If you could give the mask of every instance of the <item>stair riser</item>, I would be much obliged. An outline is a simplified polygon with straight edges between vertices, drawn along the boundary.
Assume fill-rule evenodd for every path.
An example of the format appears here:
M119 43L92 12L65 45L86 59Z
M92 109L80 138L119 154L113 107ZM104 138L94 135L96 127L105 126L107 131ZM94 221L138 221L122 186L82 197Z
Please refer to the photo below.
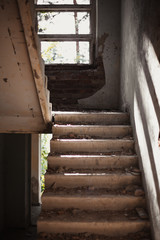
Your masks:
M52 140L51 143L51 152L64 153L71 152L86 153L99 153L103 152L120 151L125 151L134 150L134 141L132 140L96 140L92 141L88 140L58 140Z
M88 233L92 233L110 236L124 236L130 233L134 233L139 232L144 230L144 228L149 230L150 225L148 221L138 221L140 222L135 221L131 222L127 221L117 222L68 222L50 221L50 222L41 220L43 221L38 221L37 228L38 233L42 232L51 233L82 233L86 232Z
M111 174L105 175L93 175L95 176L87 175L61 175L47 174L45 175L45 179L46 189L53 187L54 182L56 187L64 187L69 188L87 186L94 186L95 188L118 189L131 184L138 184L138 186L141 182L141 180L140 176L134 176L130 174L126 175L109 175Z
M124 125L129 124L129 114L121 113L99 113L90 113L80 114L76 113L72 114L62 113L64 114L55 114L54 119L55 123L68 124L72 123L75 124L79 123L82 124L94 124L99 125L97 124L104 125Z
M45 196L43 197L42 198L42 209L45 210L63 209L74 208L84 210L93 210L97 211L110 210L118 211L126 209L134 209L137 207L145 207L145 199L141 197L131 197L133 196L127 197L117 197L115 196L106 198L100 197L86 197L88 198L82 197L61 197L63 196L57 197L49 197Z
M89 136L90 137L102 139L107 138L122 138L126 136L128 137L132 135L132 131L131 127L127 126L85 126L73 126L75 125L69 126L58 126L54 125L52 129L53 134L54 138L63 138L63 136L68 136L68 138L74 138L74 136L78 138L84 138Z
M114 156L100 157L68 157L60 157L54 156L56 157L49 156L48 159L48 167L49 169L53 169L56 167L65 167L74 169L83 169L87 168L96 169L100 169L109 168L107 169L114 168L120 168L122 169L131 167L138 167L138 161L137 157Z

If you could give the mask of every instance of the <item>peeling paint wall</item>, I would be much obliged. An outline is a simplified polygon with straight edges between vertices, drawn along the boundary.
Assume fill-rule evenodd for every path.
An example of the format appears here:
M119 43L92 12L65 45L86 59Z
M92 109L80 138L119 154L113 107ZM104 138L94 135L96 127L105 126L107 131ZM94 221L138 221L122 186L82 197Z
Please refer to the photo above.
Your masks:
M79 99L82 99L91 96L104 86L105 81L105 77L104 68L102 62L97 63L99 64L94 68L77 67L73 66L69 68L68 65L66 70L64 66L54 68L53 66L46 66L46 74L48 78L48 85L51 95L51 100L53 108L53 110L79 110L84 109L84 106L82 106L78 103Z
M79 100L79 104L85 108L106 109L119 109L119 95L120 73L120 17L121 1L113 0L98 0L98 37L97 41L98 45L98 57L102 57L105 73L105 85L99 90L91 97L84 99Z
M136 149L141 161L140 162L147 195L148 203L152 221L152 226L155 240L159 240L160 232L160 149L158 146L158 141L160 129L160 62L159 64L160 56L160 1L140 0L122 0L122 40L121 63L121 93L122 107L124 110L129 109L130 113L136 141Z
M96 110L115 109L119 109L119 98L120 64L120 18L121 0L98 0L97 3L97 39L96 43L97 47L96 59L96 63L94 67L92 65L87 71L86 67L79 69L73 66L68 69L62 67L56 70L56 66L51 65L46 67L46 75L48 76L49 82L48 86L51 93L51 99L53 110L73 110L71 109L80 110L91 109Z
M1 28L0 37L0 103L0 132L7 132L11 131L16 132L16 131L23 132L36 132L41 131L45 128L39 102L34 80L26 43L17 4L17 0L10 0L8 1L1 1L0 6L0 30Z

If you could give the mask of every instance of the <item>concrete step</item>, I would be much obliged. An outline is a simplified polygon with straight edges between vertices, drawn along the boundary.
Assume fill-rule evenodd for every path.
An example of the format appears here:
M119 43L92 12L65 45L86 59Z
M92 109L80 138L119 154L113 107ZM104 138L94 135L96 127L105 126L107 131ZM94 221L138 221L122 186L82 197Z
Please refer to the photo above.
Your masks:
M145 208L145 201L144 197L138 197L127 195L98 195L84 196L78 195L72 194L74 195L56 195L55 193L49 192L44 192L42 198L42 209L44 210L65 209L74 208L84 210L92 210L96 211L111 210L118 211L126 209L130 210L139 207Z
M77 123L84 124L88 124L107 125L124 125L129 124L129 115L128 113L118 112L105 112L101 111L103 112L54 112L54 122L57 124L79 124Z
M69 153L73 152L82 153L95 153L100 152L98 153L105 152L118 151L122 151L122 152L134 150L134 142L133 140L121 139L102 139L98 140L88 139L52 139L50 145L51 143L51 153L55 152L58 153Z
M62 239L69 240L76 240L74 239L81 240L152 240L151 235L149 232L150 231L142 231L140 232L133 233L127 234L127 235L120 238L119 236L113 237L112 238L105 235L100 234L84 233L39 233L38 236L37 240L43 240L45 236L45 239L53 239L58 240Z
M139 217L135 215L131 216L125 216L124 212L111 215L108 215L107 212L99 212L91 213L85 212L73 214L67 213L61 210L60 214L55 214L53 211L51 216L50 211L47 216L47 212L42 212L37 224L37 229L38 233L42 232L49 233L83 233L85 232L95 234L101 234L106 235L110 237L125 236L131 233L136 233L142 231L149 231L150 227L150 224L148 220L143 220L139 219Z
M132 130L131 126L127 125L121 126L115 125L115 126L89 125L59 125L55 124L54 126L53 124L52 130L54 138L103 138L101 139L108 138L130 138L132 135Z
M128 185L135 184L140 185L141 183L141 179L140 175L134 175L130 173L110 173L108 174L104 172L100 173L74 173L56 174L52 174L46 173L45 178L45 183L46 189L53 189L57 187L73 188L74 187L83 187L87 186L98 188L114 189L118 189Z
M114 168L122 168L137 167L138 165L138 159L136 155L129 155L131 156L123 155L75 155L52 155L54 156L49 155L48 158L48 168L55 169L53 168L63 167L77 169L82 169L89 168L93 169L94 168L98 169L109 168L107 169Z
M64 187L56 187L56 184L50 188L46 189L44 193L53 193L57 196L72 196L74 195L76 197L82 196L80 197L101 196L111 195L118 196L127 196L144 197L144 191L141 184L134 184L128 185L118 188L111 189L103 188L97 188L93 186L82 186L66 188Z

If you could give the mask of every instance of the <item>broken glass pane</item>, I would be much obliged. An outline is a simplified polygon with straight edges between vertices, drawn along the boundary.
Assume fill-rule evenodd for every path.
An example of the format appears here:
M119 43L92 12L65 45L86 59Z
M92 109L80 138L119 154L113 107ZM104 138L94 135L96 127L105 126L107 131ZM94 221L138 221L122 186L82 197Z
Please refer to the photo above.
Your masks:
M72 64L76 63L89 64L89 42L85 41L85 42L66 41L52 42L48 42L42 41L41 44L41 51L42 57L45 63L48 64L53 64L51 63L58 64Z
M65 4L63 5L67 4L65 5L70 4L83 4L88 5L90 4L90 0L38 0L37 3L38 4L56 4L58 5Z
M88 12L43 12L39 12L37 13L38 27L38 33L41 34L85 34L89 34L90 30L90 16Z

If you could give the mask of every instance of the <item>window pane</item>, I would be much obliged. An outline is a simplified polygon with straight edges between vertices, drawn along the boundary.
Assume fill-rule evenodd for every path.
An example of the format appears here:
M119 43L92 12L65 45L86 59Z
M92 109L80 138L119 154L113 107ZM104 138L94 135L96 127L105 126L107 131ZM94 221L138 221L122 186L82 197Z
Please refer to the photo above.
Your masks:
M89 51L89 42L79 42L79 48L80 52L79 50L80 54L80 59L79 63L85 64L89 64L90 60Z
M60 4L58 5L63 4L73 4L73 0L38 0L37 3L38 4Z
M90 21L89 17L90 19L90 14L87 12L79 12L77 13L78 29L78 33L81 34L89 34L90 32Z
M38 12L37 16L38 22L38 33L41 34L75 34L75 23L74 12L46 12L44 13Z
M75 4L84 4L89 5L90 4L90 0L74 0L76 1L72 0L38 0L37 3L38 4L60 4L58 5L65 4L74 4L75 1Z
M90 14L87 12L43 12L39 12L37 13L38 25L38 33L41 34L88 34L90 33Z
M41 44L41 51L42 57L46 64L54 63L57 64L68 64L79 63L88 64L89 62L89 42L77 42L73 41L69 42L66 41L62 42L48 42L42 41Z
M84 4L89 5L90 4L90 0L76 0L77 4Z

